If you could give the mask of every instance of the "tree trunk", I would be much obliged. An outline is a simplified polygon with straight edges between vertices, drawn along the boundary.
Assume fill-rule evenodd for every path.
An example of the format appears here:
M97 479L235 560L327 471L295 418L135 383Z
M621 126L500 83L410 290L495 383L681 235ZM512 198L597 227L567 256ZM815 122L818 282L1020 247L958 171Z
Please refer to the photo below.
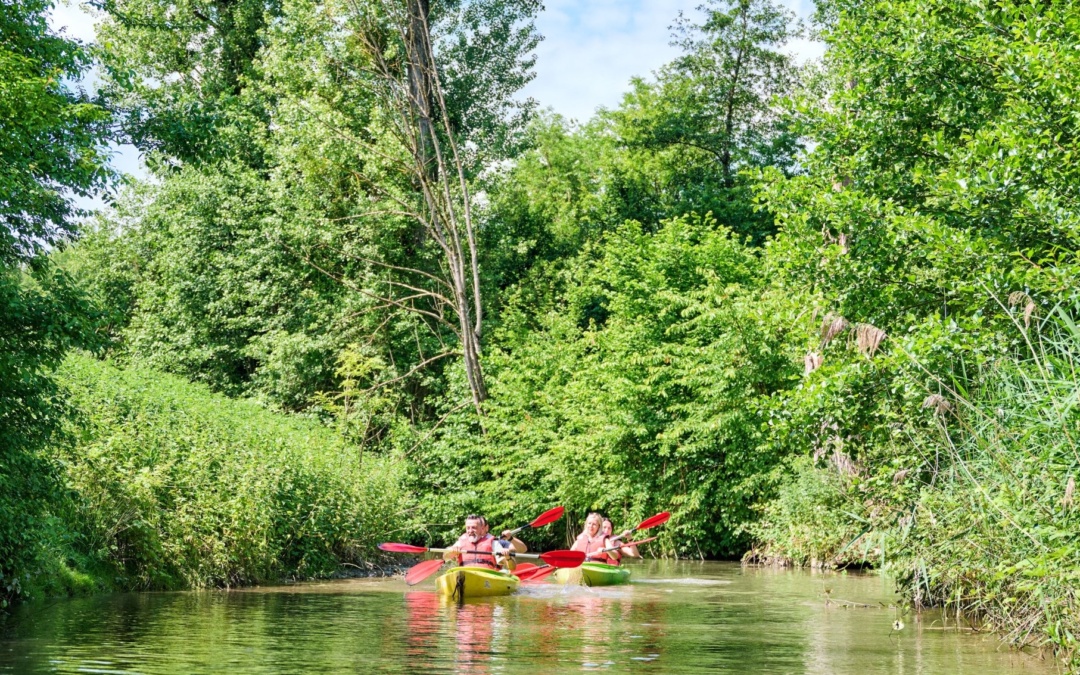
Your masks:
M408 54L407 76L411 101L416 117L420 139L420 155L425 175L433 179L437 177L437 167L434 161L432 148L434 132L433 111L433 86L432 75L434 66L429 45L428 23L430 16L430 0L408 0L408 29L405 37Z
M724 146L721 157L722 168L725 187L731 189L734 185L734 180L732 174L732 154L731 150L734 144L734 118L735 100L739 85L744 57L747 47L746 43L748 27L748 8L744 7L742 14L742 23L743 31L738 44L738 52L730 86L728 91L725 115L725 129Z

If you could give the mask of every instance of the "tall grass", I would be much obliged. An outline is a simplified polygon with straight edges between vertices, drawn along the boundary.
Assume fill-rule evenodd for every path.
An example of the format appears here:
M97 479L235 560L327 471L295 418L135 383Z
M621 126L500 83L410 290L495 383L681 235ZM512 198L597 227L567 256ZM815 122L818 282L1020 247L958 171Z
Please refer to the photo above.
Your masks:
M866 563L884 567L897 579L899 590L917 608L942 607L952 616L983 628L996 629L1018 646L1052 647L1069 667L1080 672L1080 511L1075 484L1080 474L1080 330L1073 321L1076 311L1057 311L1050 319L1029 329L1030 312L1016 315L1020 350L969 375L968 384L934 380L917 363L909 374L911 387L925 386L929 377L935 393L925 399L922 412L936 420L931 425L911 414L895 417L895 444L877 456L870 454L853 477L834 461L795 460L776 497L764 506L761 520L751 527L758 544L747 558L783 564L837 566Z
M1080 332L1068 312L1061 311L1038 332L1021 326L1029 352L1027 359L1002 360L980 378L979 389L967 392L950 385L954 407L942 416L937 435L923 439L949 461L922 490L910 513L900 519L893 533L891 566L899 572L901 589L918 605L936 605L995 626L1017 644L1052 644L1075 668L1080 627L1080 522L1075 485L1080 469Z
M389 533L400 526L406 497L394 464L369 455L363 459L336 434L311 421L270 412L254 403L227 399L176 377L136 367L122 370L82 355L70 355L57 373L75 413L68 429L72 442L57 451L68 499L55 510L60 532L47 555L64 557L69 568L86 568L114 579L120 587L139 589L222 586L330 575L347 563L360 564Z

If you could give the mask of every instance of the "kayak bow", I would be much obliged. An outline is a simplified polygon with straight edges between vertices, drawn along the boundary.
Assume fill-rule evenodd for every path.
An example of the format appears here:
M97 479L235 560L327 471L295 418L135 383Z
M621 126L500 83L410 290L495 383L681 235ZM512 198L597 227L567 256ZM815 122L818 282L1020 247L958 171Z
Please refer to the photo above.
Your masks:
M585 562L579 568L559 569L554 574L554 578L557 583L572 585L599 586L619 585L629 583L631 574L630 570L624 567L595 562Z
M510 573L489 569L484 567L464 566L453 568L438 578L436 583L439 594L455 600L482 597L508 595L517 590L520 583L519 579Z

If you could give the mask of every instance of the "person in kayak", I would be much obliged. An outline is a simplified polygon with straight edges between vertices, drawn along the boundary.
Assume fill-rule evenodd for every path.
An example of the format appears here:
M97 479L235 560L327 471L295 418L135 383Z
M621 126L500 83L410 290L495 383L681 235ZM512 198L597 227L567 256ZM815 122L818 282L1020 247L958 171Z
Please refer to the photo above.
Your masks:
M601 531L603 518L599 514L594 512L587 515L583 531L579 534L570 550L584 552L589 560L601 561L601 556L605 556L602 561L606 561L606 554L601 552L604 547L604 537Z
M497 540L488 532L488 523L482 515L471 514L465 518L465 532L457 542L444 553L444 560L451 561L457 560L460 566L478 566L496 570L500 568L500 559L512 564L512 558L508 555L511 551L521 553L528 551L526 545L509 530L502 532L501 539Z
M602 554L595 559L597 561L616 565L620 564L622 557L641 557L639 552L636 546L623 546L615 551L608 551ZM613 535L613 524L611 520L607 518L603 518L601 524L601 533L604 538L604 544L603 548L606 549L621 545L624 538L633 531L628 530L617 537Z

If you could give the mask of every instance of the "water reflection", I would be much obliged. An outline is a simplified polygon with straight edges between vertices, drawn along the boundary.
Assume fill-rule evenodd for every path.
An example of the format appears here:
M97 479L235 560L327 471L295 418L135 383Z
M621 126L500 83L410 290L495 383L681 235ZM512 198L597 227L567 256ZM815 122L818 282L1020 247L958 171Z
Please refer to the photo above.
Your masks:
M430 590L407 589L400 580L358 580L223 593L134 594L84 599L22 609L0 632L0 673L227 673L234 675L277 673L452 672L473 674L600 671L646 673L912 673L1046 673L1054 670L1038 659L1002 650L993 639L906 618L907 628L897 634L890 627L896 616L887 582L875 576L810 574L790 571L751 570L715 563L655 563L634 567L636 584L607 588L566 587L550 584L530 586L511 597L448 602ZM848 608L823 602L826 588L830 597L864 605Z

